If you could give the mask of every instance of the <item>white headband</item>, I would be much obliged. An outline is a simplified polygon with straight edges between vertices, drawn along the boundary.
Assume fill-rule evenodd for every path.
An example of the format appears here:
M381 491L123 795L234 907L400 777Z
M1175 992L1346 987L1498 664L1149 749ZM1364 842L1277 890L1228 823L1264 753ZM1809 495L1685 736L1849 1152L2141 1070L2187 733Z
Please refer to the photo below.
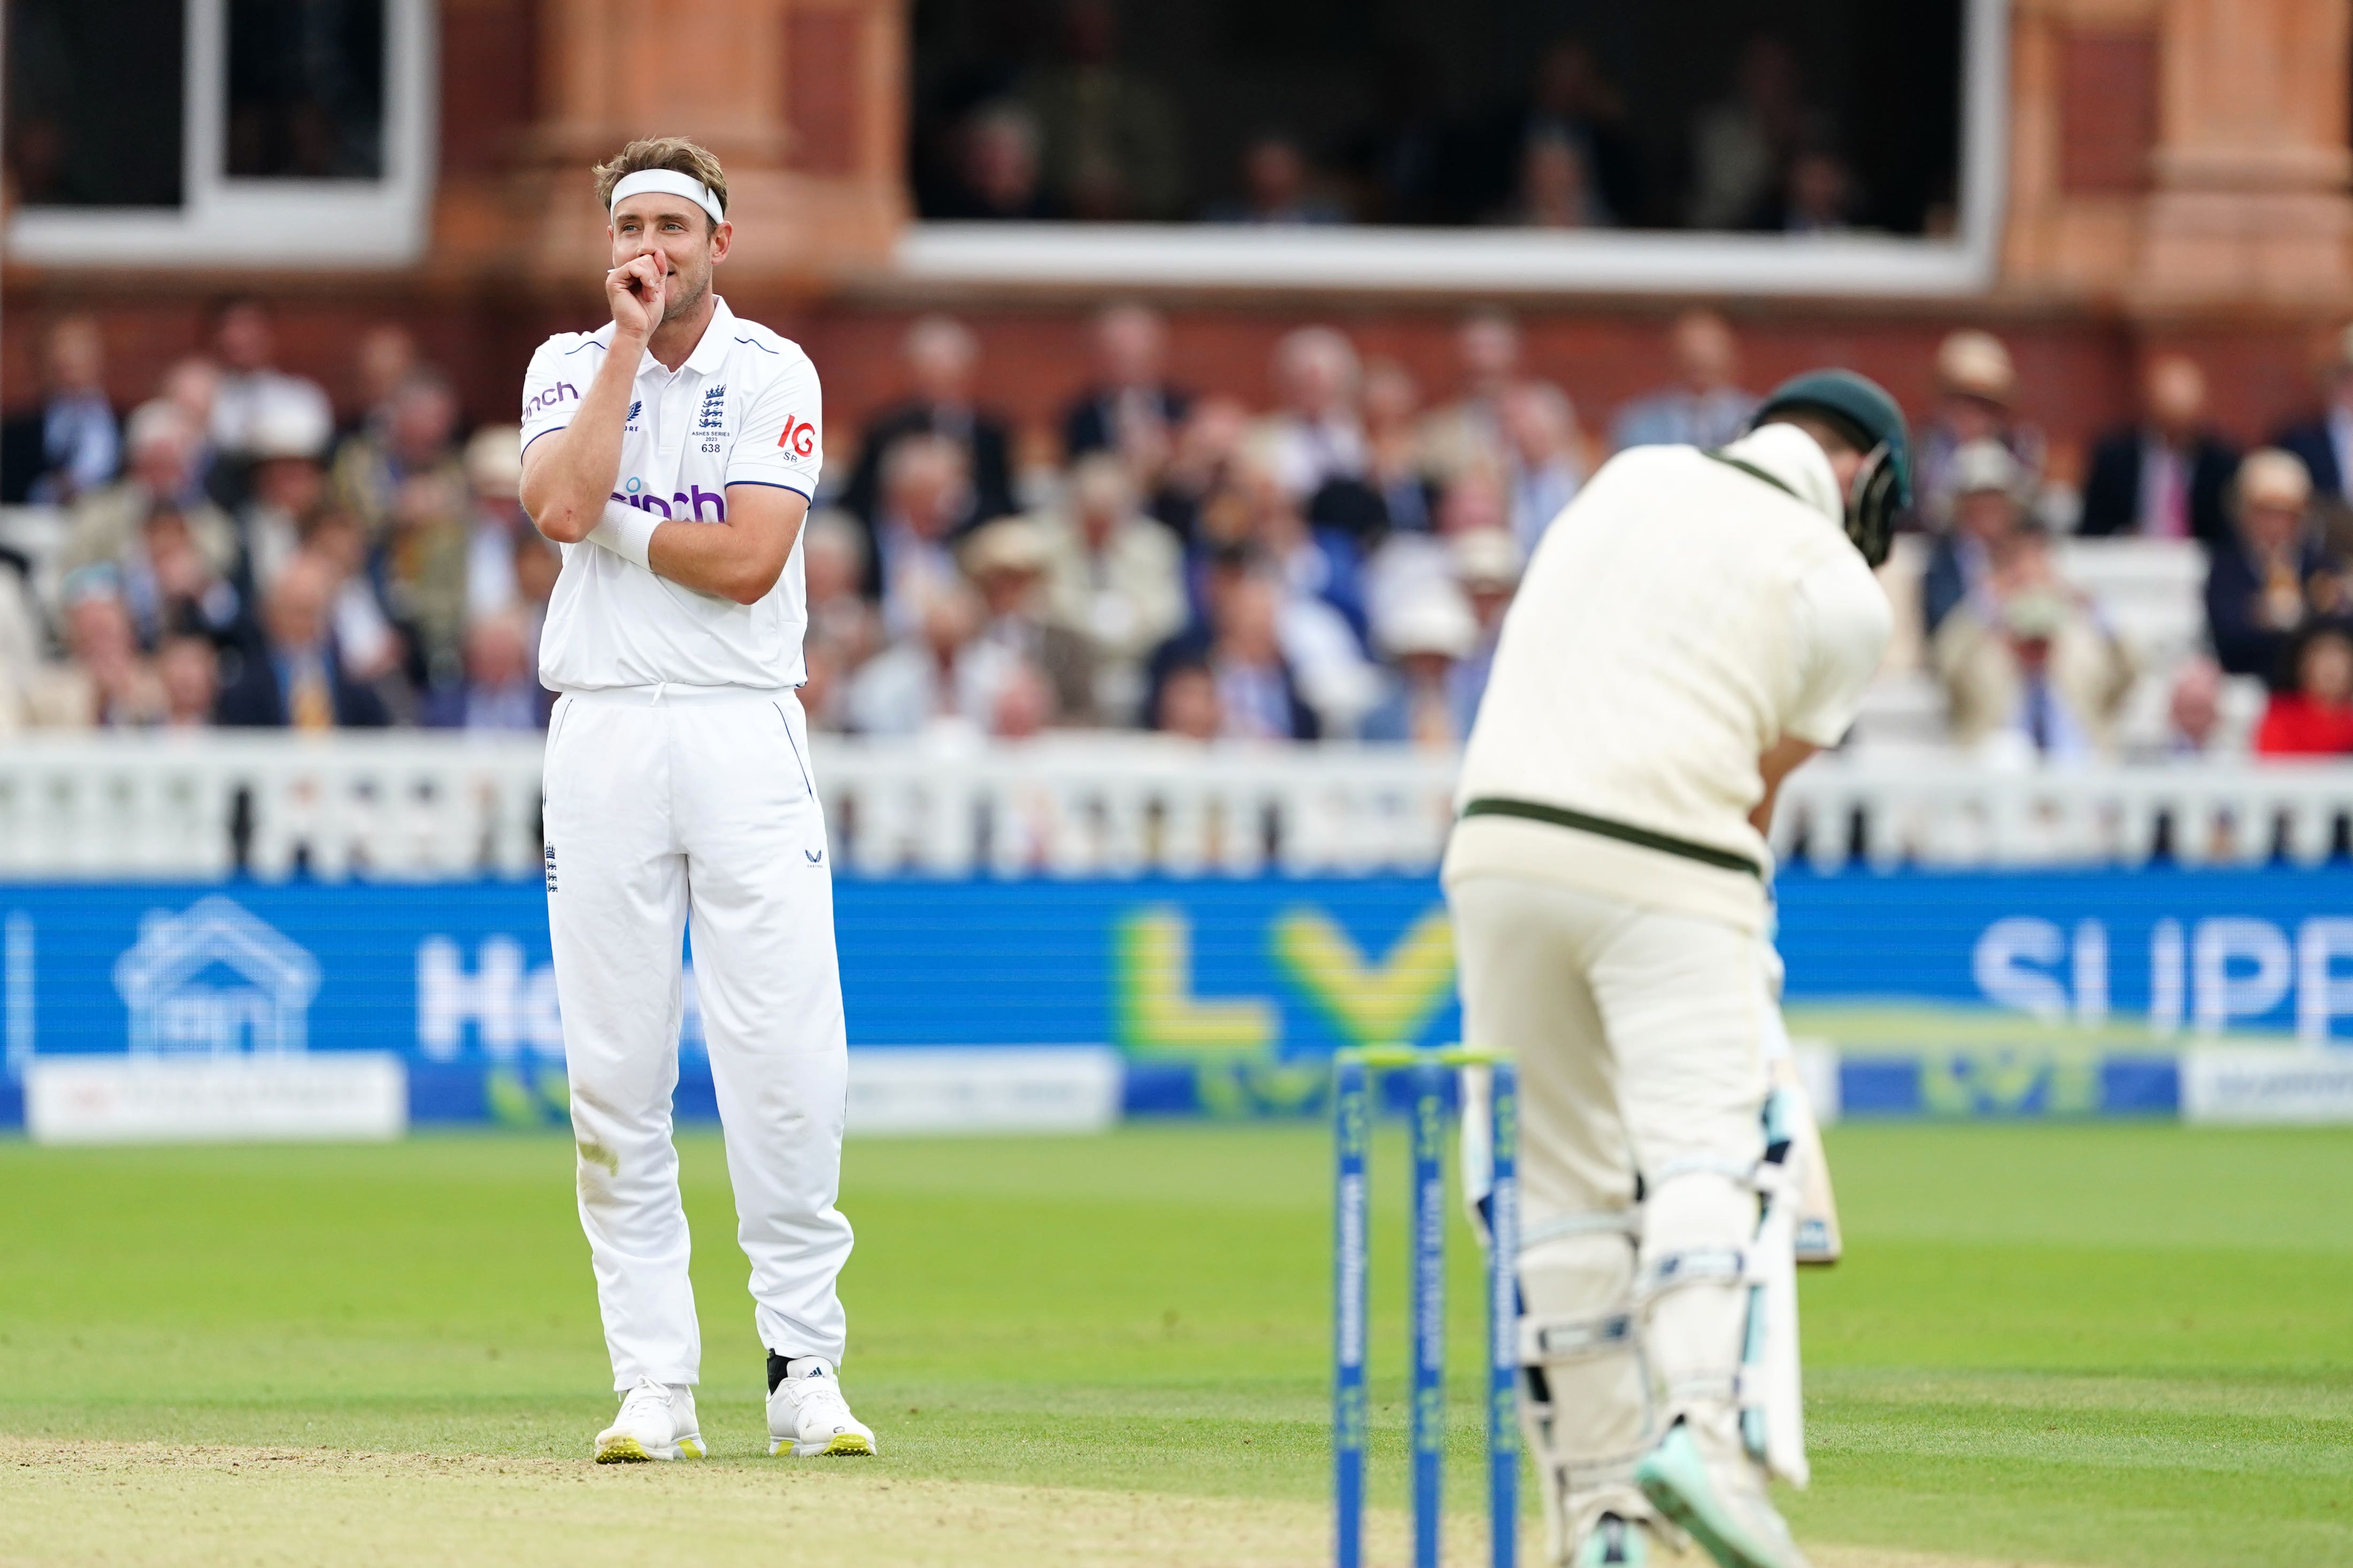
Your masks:
M719 199L705 184L690 175L672 171L657 169L637 172L623 177L613 189L612 205L616 208L624 198L645 192L659 192L682 196L693 201L705 211L715 224L727 221Z

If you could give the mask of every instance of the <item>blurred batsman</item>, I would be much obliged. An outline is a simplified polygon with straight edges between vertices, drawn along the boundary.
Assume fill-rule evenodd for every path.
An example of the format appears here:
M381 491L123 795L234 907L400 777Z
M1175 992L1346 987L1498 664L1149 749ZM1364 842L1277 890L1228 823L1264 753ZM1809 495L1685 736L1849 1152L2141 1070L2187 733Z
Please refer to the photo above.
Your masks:
M1803 1481L1793 1279L1792 1090L1772 1090L1767 1052L1782 1048L1770 940L1768 824L1778 783L1814 752L1841 740L1889 638L1891 609L1873 574L1910 487L1901 411L1878 385L1843 370L1796 377L1765 401L1747 433L1723 448L1631 448L1606 465L1544 534L1506 620L1466 755L1443 876L1457 930L1466 1042L1516 1056L1523 1083L1522 1348L1525 1434L1544 1487L1554 1561L1586 1565L1643 1563L1655 1542L1687 1533L1726 1568L1799 1568L1803 1560L1766 1494L1768 1471Z
M823 455L819 379L799 346L732 312L712 283L732 244L723 171L705 149L666 138L631 143L596 173L610 239L606 327L553 337L535 353L523 386L522 501L564 558L542 637L541 680L559 693L544 755L545 884L577 1152L577 1189L621 1410L596 1444L598 1462L702 1457L693 1399L701 1351L670 1117L682 1015L681 935L691 927L696 988L767 1371L771 1454L871 1454L874 1436L851 1415L836 1382L846 1327L835 1284L853 1237L837 1205L848 1060L825 834L798 700L806 616L801 534Z

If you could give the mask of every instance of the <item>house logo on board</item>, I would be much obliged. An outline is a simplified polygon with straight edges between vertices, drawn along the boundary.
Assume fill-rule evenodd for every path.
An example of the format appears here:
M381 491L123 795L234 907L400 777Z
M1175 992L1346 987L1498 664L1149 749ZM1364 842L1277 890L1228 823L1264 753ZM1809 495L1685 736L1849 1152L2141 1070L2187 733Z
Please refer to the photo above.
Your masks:
M321 973L311 954L227 898L209 895L177 915L153 910L142 920L138 943L120 955L113 969L114 983L129 1012L129 1050L133 1054L225 1054L301 1052L307 1048L307 1010L319 987Z

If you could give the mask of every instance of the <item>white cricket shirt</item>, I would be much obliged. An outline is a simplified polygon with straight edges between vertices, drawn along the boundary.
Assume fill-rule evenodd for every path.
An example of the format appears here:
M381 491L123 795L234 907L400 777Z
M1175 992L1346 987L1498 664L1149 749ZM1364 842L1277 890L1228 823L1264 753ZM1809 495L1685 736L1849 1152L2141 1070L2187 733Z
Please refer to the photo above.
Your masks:
M676 521L723 521L729 486L768 485L814 497L823 457L820 387L813 363L798 345L738 316L719 298L704 335L674 374L648 351L637 369L613 499ZM807 619L802 546L797 539L777 583L764 598L747 606L675 584L595 543L566 544L541 641L542 684L559 692L667 684L773 690L799 686L806 678L801 647ZM609 351L615 327L609 321L596 333L557 333L534 353L522 387L522 445L569 425Z
M1769 425L1725 449L1777 479L1779 487L1692 447L1632 447L1607 464L1543 534L1505 620L1463 764L1457 805L1496 800L1533 805L1553 820L1507 814L1464 816L1451 833L1444 874L1449 882L1472 875L1537 876L1629 901L1762 928L1772 854L1746 817L1764 796L1759 758L1784 736L1830 747L1842 737L1883 654L1893 618L1883 591L1842 530L1842 503L1828 460L1813 439L1791 426ZM1559 824L1564 814L1634 831L1613 834Z

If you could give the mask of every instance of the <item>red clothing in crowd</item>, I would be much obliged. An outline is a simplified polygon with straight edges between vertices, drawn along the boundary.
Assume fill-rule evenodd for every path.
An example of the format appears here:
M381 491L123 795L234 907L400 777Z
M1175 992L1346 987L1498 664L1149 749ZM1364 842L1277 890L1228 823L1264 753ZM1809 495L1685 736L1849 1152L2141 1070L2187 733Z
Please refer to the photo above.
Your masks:
M2262 755L2306 755L2353 753L2353 704L2328 707L2301 693L2289 692L2273 695L2254 738L2254 751Z

